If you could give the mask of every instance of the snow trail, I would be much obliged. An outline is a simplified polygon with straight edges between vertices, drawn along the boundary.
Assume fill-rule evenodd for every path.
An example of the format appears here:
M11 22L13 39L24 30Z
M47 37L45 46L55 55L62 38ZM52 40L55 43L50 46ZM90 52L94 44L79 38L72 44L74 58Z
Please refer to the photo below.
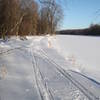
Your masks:
M39 38L23 41L14 42L12 41L8 43L10 48L7 48L3 47L4 51L3 52L1 48L0 57L0 65L5 64L7 65L7 74L8 74L5 79L1 79L0 82L0 99L7 100L53 100L100 100L99 95L100 88L97 88L99 87L99 83L96 88L96 89L93 88L96 86L92 86L96 84L92 84L88 78L84 77L85 78L81 77L81 79L79 74L76 75L78 79L74 76L76 74L69 69L71 65L72 64L67 64L66 67L62 65L62 66L57 62L56 61L57 58L59 62L61 60L65 62L65 61L56 50L53 49L50 40L49 41L49 45L47 39L42 37L39 40ZM84 85L81 80L83 79L85 81L89 81L87 86ZM96 90L95 91L97 90L98 93L93 92L92 90ZM50 56L50 54L56 56L54 57ZM69 63L68 61L65 63ZM14 92L15 94L15 95L13 94ZM81 82L78 81L80 80ZM7 83L7 87L6 85Z
M41 51L40 49L41 55L42 53L46 60L47 60L54 65L54 68L55 66L57 70L68 79L70 80L68 81L71 81L83 94L90 100L99 100L99 97L97 97L85 87L82 85L71 76L67 71L63 69L64 68L60 66L54 61L49 57L48 56L44 50L42 48Z
M35 50L31 48L33 47L30 47L31 50L30 51L32 58L33 69L34 71L35 79L37 86L41 99L42 100L54 100L52 94L48 88L45 81L44 80L44 79L41 72L40 72L39 68L37 64L36 57L37 57L33 50Z

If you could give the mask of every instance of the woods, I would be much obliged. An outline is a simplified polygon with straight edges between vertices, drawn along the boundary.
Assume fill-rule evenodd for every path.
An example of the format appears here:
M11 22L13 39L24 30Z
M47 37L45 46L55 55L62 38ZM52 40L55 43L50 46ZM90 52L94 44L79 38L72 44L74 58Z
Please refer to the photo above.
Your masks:
M13 34L13 32L17 32L17 28L14 29L15 26L19 20L20 12L19 8L20 10L19 1L17 0L1 0L0 3L0 34L4 39L5 35L7 36Z
M67 30L57 31L56 34L67 35L80 35L93 36L100 36L100 25L98 24L91 24L88 28L80 29L73 29Z
M5 38L5 36L10 36L14 35L18 36L35 35L53 34L54 34L58 26L60 21L62 18L62 11L61 6L57 4L56 0L37 0L39 1L31 0L0 0L0 37Z

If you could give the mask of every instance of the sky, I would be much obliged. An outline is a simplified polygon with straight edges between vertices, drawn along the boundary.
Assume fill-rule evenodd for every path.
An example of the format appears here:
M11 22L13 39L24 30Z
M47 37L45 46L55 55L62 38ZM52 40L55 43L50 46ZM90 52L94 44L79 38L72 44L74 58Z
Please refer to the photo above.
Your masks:
M100 23L100 12L98 12L98 9L100 9L100 0L65 0L64 1L62 0L63 1L62 3L63 8L64 12L64 15L63 20L60 26L62 30L63 29L73 29L82 28L86 28L90 26L90 25L94 23L94 24L96 23ZM63 2L65 1L66 1L67 2Z

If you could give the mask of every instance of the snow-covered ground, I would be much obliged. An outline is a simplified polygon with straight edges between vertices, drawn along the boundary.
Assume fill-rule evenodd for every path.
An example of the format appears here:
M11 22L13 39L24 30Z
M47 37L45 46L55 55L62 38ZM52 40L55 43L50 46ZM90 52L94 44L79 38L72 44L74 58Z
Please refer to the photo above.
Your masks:
M56 36L56 37L55 41L52 42L54 49L55 47L58 51L60 53L75 66L74 70L84 73L86 75L90 75L88 76L98 81L99 83L100 81L100 37L84 36L76 36L70 35L72 36L68 35L61 35L63 36L59 35L61 36Z
M14 37L12 38L8 41L4 42L1 39L0 46L0 100L100 100L100 70L99 66L100 64L99 60L100 56L99 52L100 50L100 42L99 37L93 37L71 36L63 36L57 35L59 36L52 36L28 37L26 38L28 39L23 41L18 38Z

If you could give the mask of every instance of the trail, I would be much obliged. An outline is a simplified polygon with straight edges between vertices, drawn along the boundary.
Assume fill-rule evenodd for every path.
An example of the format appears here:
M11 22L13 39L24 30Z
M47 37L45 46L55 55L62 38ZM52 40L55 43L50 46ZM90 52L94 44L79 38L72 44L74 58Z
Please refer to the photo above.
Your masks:
M43 40L38 41L32 40L34 41L28 41L28 40L24 42L16 42L16 46L12 46L13 41L10 43L11 47L9 48L4 48L3 47L4 51L1 50L0 55L0 100L100 100L100 94L99 96L100 89L99 84L94 83L88 78L83 75L78 73L74 71L69 69L67 71L64 67L63 64L61 65L57 62L56 61L57 59L65 62L65 61L61 55L55 50L53 48L49 48L45 45L43 45ZM7 73L8 74L4 75L6 77L2 77L4 72L1 72L2 68L2 66L5 66L5 69ZM66 68L67 66L68 68L73 65L66 64ZM49 55L54 55L54 57L51 56ZM67 60L66 63L69 63ZM96 90L96 94L95 92Z
M49 62L49 63L53 65L53 67L54 67L64 76L76 87L90 100L99 100L99 97L97 97L90 91L84 86L81 84L74 78L70 75L68 71L64 70L63 67L58 64L53 60L49 57L48 56L44 50L42 49L40 50L41 54L42 56L43 54L42 58L43 56L45 60Z

